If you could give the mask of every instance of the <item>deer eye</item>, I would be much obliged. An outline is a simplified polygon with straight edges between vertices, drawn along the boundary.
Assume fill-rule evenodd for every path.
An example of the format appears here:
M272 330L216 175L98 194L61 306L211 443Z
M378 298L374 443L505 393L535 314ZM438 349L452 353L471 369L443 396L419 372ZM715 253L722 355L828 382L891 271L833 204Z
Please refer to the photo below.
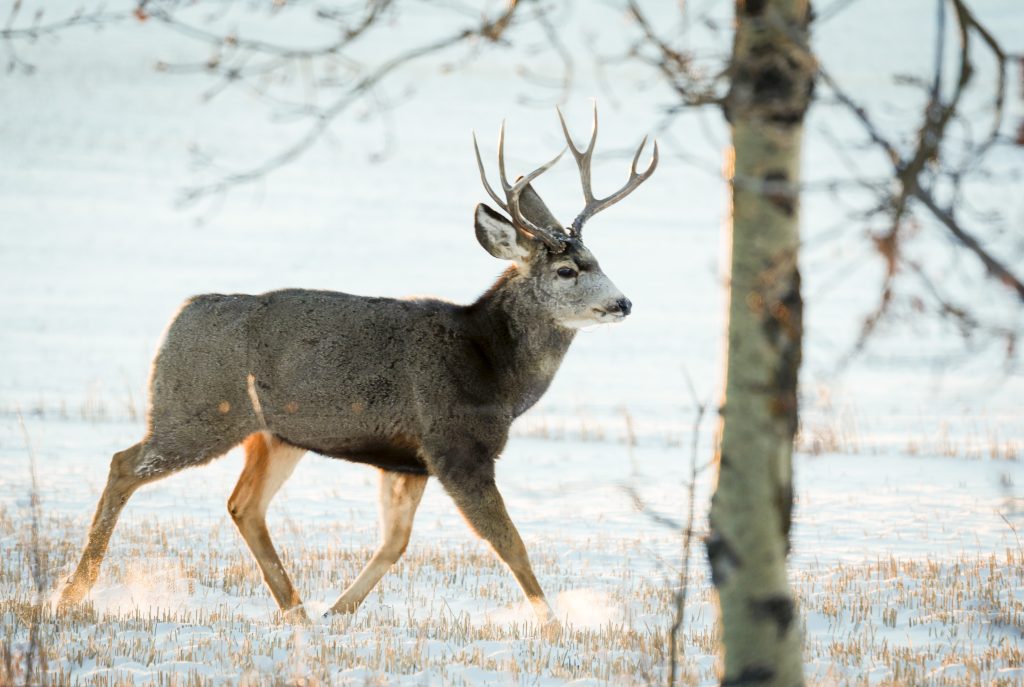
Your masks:
M557 273L558 276L564 278L573 278L577 276L577 271L569 267L563 267L558 268Z

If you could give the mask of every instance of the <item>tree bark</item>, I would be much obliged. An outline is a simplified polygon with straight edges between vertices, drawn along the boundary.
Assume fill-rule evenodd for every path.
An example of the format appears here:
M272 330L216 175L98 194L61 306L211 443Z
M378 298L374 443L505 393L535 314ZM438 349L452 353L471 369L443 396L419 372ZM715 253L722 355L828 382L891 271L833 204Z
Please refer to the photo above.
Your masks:
M722 686L802 685L802 631L786 572L792 505L792 446L797 424L797 379L801 360L802 310L798 264L800 152L804 116L812 94L815 66L808 44L809 0L737 0L734 51L730 66L731 86L723 107L732 129L732 147L727 160L732 192L731 266L727 366L716 489L712 499L707 552L720 601L725 656Z

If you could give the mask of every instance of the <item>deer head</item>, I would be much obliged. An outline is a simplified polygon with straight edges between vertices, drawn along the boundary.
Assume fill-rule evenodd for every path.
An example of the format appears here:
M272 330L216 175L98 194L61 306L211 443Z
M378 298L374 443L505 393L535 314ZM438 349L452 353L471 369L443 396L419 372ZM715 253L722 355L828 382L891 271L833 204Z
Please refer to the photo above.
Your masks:
M607 197L596 199L591 189L591 161L598 130L597 111L595 105L591 137L586 149L580 150L574 144L561 112L556 110L567 145L577 163L585 202L584 207L570 225L564 226L553 215L530 184L557 162L565 151L513 183L509 183L504 161L504 121L499 132L498 149L499 180L505 196L504 200L493 190L487 179L475 134L473 138L476 159L484 187L496 204L507 213L507 217L485 204L479 204L474 212L477 240L493 256L515 262L519 290L527 294L559 327L575 329L593 324L620 321L630 313L632 304L603 272L591 251L582 242L582 227L592 216L624 198L652 175L658 163L658 149L655 141L651 161L646 171L638 173L637 164L647 139L645 135L633 158L629 178L623 187Z

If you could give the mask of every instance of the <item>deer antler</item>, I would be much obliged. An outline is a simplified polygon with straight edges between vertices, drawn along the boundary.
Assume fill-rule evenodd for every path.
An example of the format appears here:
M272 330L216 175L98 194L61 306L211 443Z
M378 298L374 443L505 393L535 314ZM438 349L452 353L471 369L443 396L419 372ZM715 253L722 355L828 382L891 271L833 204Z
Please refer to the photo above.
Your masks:
M505 202L497 195L488 182L475 134L473 132L473 141L477 164L484 187L493 200L510 215L513 224L520 233L541 240L551 251L562 252L566 246L562 236L532 222L523 215L520 203L520 196L531 182L554 165L564 153L565 148L553 159L526 175L519 178L513 185L508 182L504 161L504 147L505 125L503 120L499 133L498 150L498 160L500 181L506 197Z
M624 186L618 191L602 199L596 199L593 195L591 187L591 160L595 145L598 131L597 109L595 102L593 110L593 125L590 140L585 150L581 151L574 144L560 109L556 109L568 147L576 161L579 171L585 202L585 206L572 223L571 230L573 236L581 238L583 224L592 216L627 196L651 176L657 165L659 158L657 141L654 142L651 163L643 173L637 173L638 160L647 142L647 136L644 137L633 158L629 178Z

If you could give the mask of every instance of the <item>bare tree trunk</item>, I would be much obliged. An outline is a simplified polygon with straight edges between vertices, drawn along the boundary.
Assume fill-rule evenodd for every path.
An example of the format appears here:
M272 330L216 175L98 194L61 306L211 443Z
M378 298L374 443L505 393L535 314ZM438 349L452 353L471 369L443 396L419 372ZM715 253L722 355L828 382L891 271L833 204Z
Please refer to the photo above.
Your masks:
M786 573L792 503L792 444L797 425L797 378L801 360L802 310L797 254L799 243L798 189L803 118L811 96L815 66L807 44L809 0L736 0L737 25L731 69L731 88L724 107L732 128L732 239L727 372L717 487L712 501L707 551L720 601L725 655L723 686L802 685L802 633Z

